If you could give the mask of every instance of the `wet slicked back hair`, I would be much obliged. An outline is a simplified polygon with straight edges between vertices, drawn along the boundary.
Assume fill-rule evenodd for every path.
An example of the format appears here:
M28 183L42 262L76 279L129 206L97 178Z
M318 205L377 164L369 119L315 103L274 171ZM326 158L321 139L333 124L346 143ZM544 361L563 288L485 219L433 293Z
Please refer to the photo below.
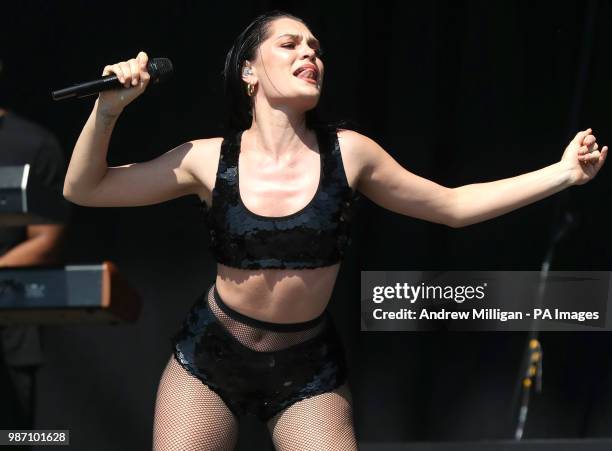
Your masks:
M242 78L242 69L246 61L253 61L259 47L268 36L270 24L275 20L281 18L291 18L308 26L303 20L283 11L275 10L263 14L255 18L238 36L226 56L223 74L224 88L227 104L227 114L225 128L229 131L236 131L248 129L252 122L252 107L251 98L247 95L245 83ZM308 128L312 128L323 126L318 118L317 107L306 112L306 124Z

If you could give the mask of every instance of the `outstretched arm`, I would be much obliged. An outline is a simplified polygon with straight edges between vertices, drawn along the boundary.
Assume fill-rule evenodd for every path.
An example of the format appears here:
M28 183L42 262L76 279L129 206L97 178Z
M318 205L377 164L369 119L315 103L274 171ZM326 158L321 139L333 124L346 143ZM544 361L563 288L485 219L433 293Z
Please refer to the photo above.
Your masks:
M452 216L453 190L412 173L404 168L391 157L386 151L370 138L350 130L342 130L338 132L339 143L343 153L350 157L344 160L353 167L357 176L356 189L378 205L388 210L404 215L436 223L453 226L455 220Z
M374 141L358 133L346 130L339 133L341 146L348 147L354 159L358 162L359 170L357 189L374 202L386 209L409 216L453 227L462 227L496 217L551 195L572 185L584 184L595 176L604 163L608 150L606 146L599 152L595 138L589 129L577 134L567 147L560 162L536 171L513 177L492 182L466 185L456 188L448 188L414 174L405 169Z
M567 147L560 161L544 168L514 177L491 182L466 185L454 189L454 215L458 227L469 225L499 216L549 196L573 185L581 185L592 179L602 167L608 151L606 146L600 152L595 138L589 129L577 134Z

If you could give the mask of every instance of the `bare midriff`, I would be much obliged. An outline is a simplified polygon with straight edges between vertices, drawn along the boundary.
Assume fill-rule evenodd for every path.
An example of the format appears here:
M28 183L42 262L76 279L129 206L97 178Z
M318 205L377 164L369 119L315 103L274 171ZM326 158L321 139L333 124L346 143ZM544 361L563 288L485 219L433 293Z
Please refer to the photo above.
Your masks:
M330 299L338 273L340 267L340 263L329 266L311 269L260 269L256 270L235 268L221 264L217 264L216 288L220 296L227 305L238 312L255 319L268 322L281 323L295 323L308 321L317 317L324 311Z

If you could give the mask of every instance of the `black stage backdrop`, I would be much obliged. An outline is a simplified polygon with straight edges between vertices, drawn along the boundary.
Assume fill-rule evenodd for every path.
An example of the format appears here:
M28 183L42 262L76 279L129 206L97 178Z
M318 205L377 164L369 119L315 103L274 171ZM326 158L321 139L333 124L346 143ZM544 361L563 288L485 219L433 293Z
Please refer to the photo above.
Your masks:
M60 139L68 157L93 104L93 99L54 103L49 91L99 76L104 65L133 57L142 48L152 57L167 56L175 63L175 77L129 106L117 125L110 148L109 165L152 159L178 144L196 138L217 136L222 132L223 102L220 76L226 52L237 34L260 12L280 7L306 19L323 44L327 78L321 105L327 119L353 119L356 129L378 141L404 168L449 187L489 181L535 170L558 160L571 137L580 129L592 127L601 143L612 144L609 107L612 102L609 24L612 19L611 1L537 2L531 1L335 2L49 2L24 0L0 5L1 58L6 62L2 91L3 104L51 129ZM605 167L596 180L493 220L461 229L451 229L391 213L363 199L354 231L354 241L341 273L330 305L346 344L354 393L357 434L362 441L461 440L511 438L519 363L527 337L520 333L359 333L359 275L361 270L538 270L562 212L572 211L577 225L557 249L551 269L612 269L609 210L610 167ZM136 325L44 327L45 365L39 373L37 428L70 428L74 450L150 449L154 400L159 376L170 354L170 337L197 296L214 278L215 265L207 250L208 240L196 197L187 197L155 206L136 208L76 208L68 252L70 264L113 260L146 300L142 315ZM611 436L612 417L611 337L607 334L546 334L541 337L545 353L544 392L533 399L525 436L531 438ZM242 425L239 449L265 449L270 446L264 428L247 420Z

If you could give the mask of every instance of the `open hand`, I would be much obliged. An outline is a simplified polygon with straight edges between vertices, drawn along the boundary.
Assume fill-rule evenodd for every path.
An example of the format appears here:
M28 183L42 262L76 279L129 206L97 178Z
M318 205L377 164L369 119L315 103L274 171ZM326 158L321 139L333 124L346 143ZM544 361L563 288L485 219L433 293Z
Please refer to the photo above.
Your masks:
M608 147L604 146L600 151L595 137L592 133L592 128L579 132L569 144L565 150L560 162L567 164L571 174L572 185L582 185L593 179L604 164L608 151Z

